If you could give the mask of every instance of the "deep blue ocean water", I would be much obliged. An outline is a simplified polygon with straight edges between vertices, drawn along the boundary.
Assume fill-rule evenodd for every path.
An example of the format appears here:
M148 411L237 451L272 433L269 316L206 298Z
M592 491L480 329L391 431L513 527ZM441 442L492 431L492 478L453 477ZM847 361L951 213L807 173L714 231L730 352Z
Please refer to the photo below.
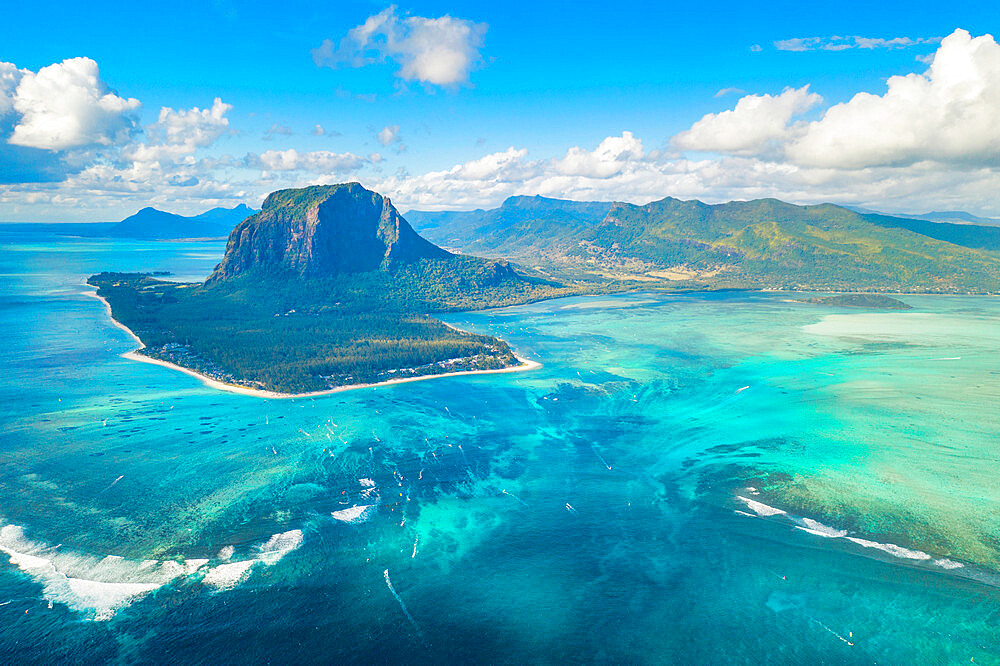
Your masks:
M788 295L732 293L575 298L446 318L456 326L501 336L543 368L523 373L440 379L305 399L271 400L219 392L182 373L120 358L135 346L83 282L100 270L166 270L180 280L202 279L222 256L222 242L162 243L73 238L23 229L0 234L0 620L0 663L246 663L304 661L382 663L1000 663L1000 416L1000 303L993 298L905 296L915 310L903 313L847 310L793 302Z

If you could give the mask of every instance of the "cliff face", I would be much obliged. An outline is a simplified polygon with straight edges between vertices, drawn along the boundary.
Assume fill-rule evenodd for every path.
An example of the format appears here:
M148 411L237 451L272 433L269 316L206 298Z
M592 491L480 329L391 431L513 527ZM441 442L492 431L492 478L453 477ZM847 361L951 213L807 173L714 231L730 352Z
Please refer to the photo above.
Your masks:
M302 277L317 278L348 272L369 272L426 259L441 259L452 255L418 235L399 214L388 199L355 183L275 191L267 197L260 212L244 220L230 234L225 256L208 281L221 280L251 271L269 273L297 274Z

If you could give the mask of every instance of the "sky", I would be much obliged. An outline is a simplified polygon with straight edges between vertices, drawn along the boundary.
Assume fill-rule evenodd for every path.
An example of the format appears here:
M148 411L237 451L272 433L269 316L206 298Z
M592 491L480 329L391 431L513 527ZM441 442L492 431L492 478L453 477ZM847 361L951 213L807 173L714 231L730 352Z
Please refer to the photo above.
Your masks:
M42 17L36 5L9 2L0 25L0 222L116 221L147 205L187 215L244 202L256 208L271 190L355 180L388 196L402 211L494 207L513 194L644 203L668 196L712 202L769 197L800 203L835 202L894 212L961 210L1000 218L1000 46L996 41L1000 13L985 2L813 2L614 3L306 2L258 3L217 0L122 8L120 3L48 2Z

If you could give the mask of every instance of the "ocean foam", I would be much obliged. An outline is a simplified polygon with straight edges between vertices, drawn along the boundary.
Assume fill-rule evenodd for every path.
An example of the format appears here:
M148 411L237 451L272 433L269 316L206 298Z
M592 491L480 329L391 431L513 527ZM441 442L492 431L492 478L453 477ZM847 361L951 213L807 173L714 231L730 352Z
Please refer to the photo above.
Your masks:
M334 519L351 524L355 524L365 522L370 518L374 505L359 505L344 509L332 512L331 514Z
M301 530L297 529L272 535L267 541L259 546L259 555L252 559L220 564L209 568L202 580L203 583L219 590L225 590L233 588L248 578L254 565L259 563L269 566L274 565L286 555L300 546L305 538ZM232 546L225 546L219 553L221 559L230 559L235 550Z
M273 535L267 542L260 547L261 553L258 559L265 564L270 566L275 564L286 555L300 546L303 541L303 532L299 529Z
M54 549L26 538L21 526L5 525L0 530L0 550L8 555L11 564L18 567L42 586L42 596L50 602L57 602L98 621L110 619L118 611L150 593L178 576L183 570L176 562L132 561L112 554L101 559Z
M251 569L259 560L253 559L254 560L240 561L220 565L210 568L201 581L205 584L220 590L230 589L236 586L248 577Z
M742 501L753 511L759 516L785 515L787 513L783 510L772 507L757 501L740 496L736 497Z
M209 563L209 559L186 559L184 563L184 572L189 575L195 572L203 566Z
M814 535L827 538L837 538L844 537L848 534L846 530L839 530L823 524L817 521L807 518L800 518L802 525L796 525L796 528Z
M866 548L878 549L899 558L918 560L930 560L931 556L924 552L905 548L894 544L876 542L854 537L845 537L850 541Z
M933 564L947 570L951 570L964 567L964 564L945 558L941 558L933 560Z
M834 528L809 518L789 516L795 523L794 528L820 537L836 539L842 538L865 548L876 549L897 558L920 561L928 561L933 559L932 563L936 566L948 570L962 568L964 564L945 558L935 559L929 554L922 551L910 549L891 543L882 543L848 535L848 531ZM741 496L736 496L759 516L764 517L778 515L788 515L787 512ZM753 517L745 512L736 509L736 513Z
M304 539L302 530L293 530L273 535L259 547L259 555L249 560L226 562L235 552L234 546L226 546L219 553L220 564L210 566L210 559L192 558L182 562L171 560L130 560L118 555L108 555L101 558L60 550L26 538L21 526L5 525L0 530L0 551L6 554L12 564L41 584L43 597L49 601L59 603L94 620L109 620L120 610L170 582L204 571L202 583L220 590L234 587L247 578L255 564L273 565L302 544Z

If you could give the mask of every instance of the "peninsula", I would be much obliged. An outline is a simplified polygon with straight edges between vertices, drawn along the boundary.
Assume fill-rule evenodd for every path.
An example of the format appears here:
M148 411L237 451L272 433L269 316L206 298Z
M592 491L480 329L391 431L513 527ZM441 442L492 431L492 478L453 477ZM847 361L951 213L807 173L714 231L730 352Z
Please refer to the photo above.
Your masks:
M267 392L271 395L303 394L446 374L493 371L527 367L502 339L460 331L432 317L431 313L503 306L580 293L581 288L523 275L504 262L453 254L420 237L399 214L388 199L355 183L277 191L267 197L261 211L242 221L230 234L224 258L204 283L179 283L160 280L149 274L100 273L87 280L106 301L116 322L131 331L143 346L136 354L189 371L229 388Z

